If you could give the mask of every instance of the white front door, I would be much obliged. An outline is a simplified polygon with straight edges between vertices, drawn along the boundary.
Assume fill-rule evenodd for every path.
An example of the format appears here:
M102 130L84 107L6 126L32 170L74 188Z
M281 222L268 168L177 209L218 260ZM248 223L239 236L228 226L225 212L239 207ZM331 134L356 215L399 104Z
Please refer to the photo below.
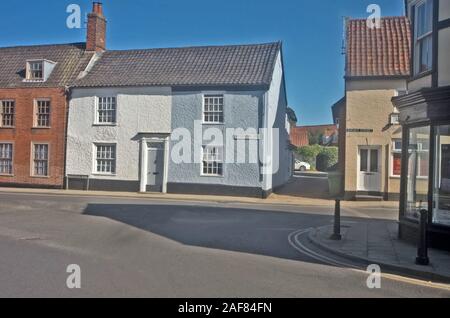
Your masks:
M168 137L164 138L157 136L159 137L154 137L142 138L140 142L140 150L141 154L140 163L140 192L160 192L167 193L167 188L168 170L167 172L169 158L168 149Z
M381 192L381 147L374 147L360 146L358 152L358 191L371 192Z
M164 143L148 143L147 170L147 192L162 192L163 190L164 163Z

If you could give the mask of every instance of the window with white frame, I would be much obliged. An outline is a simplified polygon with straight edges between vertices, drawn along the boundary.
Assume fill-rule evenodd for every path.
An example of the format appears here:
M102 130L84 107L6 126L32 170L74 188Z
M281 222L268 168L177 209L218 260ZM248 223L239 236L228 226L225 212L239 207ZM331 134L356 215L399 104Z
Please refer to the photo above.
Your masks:
M224 121L224 99L223 95L204 95L204 109L203 113L204 117L204 123L218 124L222 124Z
M35 120L34 118L35 127L50 127L50 117L51 105L50 100L36 100L35 103Z
M0 104L0 127L14 127L15 123L15 102L10 100L2 100Z
M100 124L115 124L116 122L116 97L99 97L97 103L97 123Z
M34 176L43 177L49 176L49 145L47 144L34 144L33 151L33 174Z
M416 169L415 174L418 177L424 177L422 178L428 177L429 169L429 153L430 149L428 136L423 136L421 135L416 137L416 140L412 141L410 139L410 143L408 151L408 157L410 161L414 161L414 165L410 164L409 169Z
M414 12L414 22L415 26L414 31L414 73L417 75L431 70L433 61L432 53L433 49L433 42L432 38L433 26L433 0L422 0L416 4Z
M429 147L429 142L427 139L423 139L415 145L414 144L414 149L409 149L409 153L415 152L417 154L416 156L417 176L422 177L428 177ZM395 139L392 143L392 176L401 176L402 158L402 139Z
M391 171L392 176L400 176L401 174L402 154L402 140L400 139L396 139L392 141L392 173Z
M28 61L28 66L27 79L32 80L43 80L43 61L30 61L29 63Z
M205 146L203 147L202 170L202 174L206 176L223 176L223 147L219 146Z
M13 144L9 143L0 143L0 175L12 175L13 173Z
M96 144L95 147L95 165L96 163L95 171L96 173L105 174L116 174L116 144Z
M390 125L399 125L400 123L400 114L395 112L390 114L389 121Z

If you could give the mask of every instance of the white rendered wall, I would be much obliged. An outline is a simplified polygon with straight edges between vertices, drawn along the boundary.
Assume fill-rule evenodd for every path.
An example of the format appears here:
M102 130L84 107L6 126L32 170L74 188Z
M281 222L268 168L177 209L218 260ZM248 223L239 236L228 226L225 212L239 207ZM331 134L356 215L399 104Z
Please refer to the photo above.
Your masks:
M281 52L279 52L274 69L271 86L266 94L266 109L264 117L265 122L264 127L274 128L278 128L279 135L275 135L271 130L264 142L265 149L264 154L270 157L266 160L271 162L268 168L271 173L265 175L263 189L270 190L274 187L282 184L288 181L291 173L290 170L291 161L290 150L287 149L288 135L286 130L285 119L287 108L287 102L284 94L283 71ZM275 147L276 143L280 147Z
M140 155L138 133L171 133L171 110L172 100L170 88L141 87L143 88L77 88L72 90L72 96L69 106L69 114L67 140L67 156L66 160L67 170L66 175L87 175L91 178L134 181L139 181ZM114 176L94 174L94 148L92 144L96 142L117 143L117 153L116 172ZM96 98L100 97L116 97L117 103L117 124L113 126L101 126L95 124Z

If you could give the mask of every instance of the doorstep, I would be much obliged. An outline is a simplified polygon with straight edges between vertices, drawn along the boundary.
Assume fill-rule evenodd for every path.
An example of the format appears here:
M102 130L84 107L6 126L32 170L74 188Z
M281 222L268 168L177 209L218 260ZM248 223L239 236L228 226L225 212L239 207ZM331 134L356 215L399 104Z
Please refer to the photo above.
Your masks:
M384 201L384 197L382 196L364 195L357 194L355 197L355 200L358 201L366 202L369 201Z

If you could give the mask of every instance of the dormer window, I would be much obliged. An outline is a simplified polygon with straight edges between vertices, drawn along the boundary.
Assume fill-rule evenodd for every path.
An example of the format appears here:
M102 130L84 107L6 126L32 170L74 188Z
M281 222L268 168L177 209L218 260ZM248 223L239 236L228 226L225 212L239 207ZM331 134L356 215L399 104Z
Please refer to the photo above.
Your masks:
M50 61L43 59L45 60L31 60L27 61L26 70L26 77L25 81L35 82L45 82L48 78L53 70L56 64L55 62Z
M41 61L36 61L34 62L29 62L29 79L32 80L43 80L43 62Z

